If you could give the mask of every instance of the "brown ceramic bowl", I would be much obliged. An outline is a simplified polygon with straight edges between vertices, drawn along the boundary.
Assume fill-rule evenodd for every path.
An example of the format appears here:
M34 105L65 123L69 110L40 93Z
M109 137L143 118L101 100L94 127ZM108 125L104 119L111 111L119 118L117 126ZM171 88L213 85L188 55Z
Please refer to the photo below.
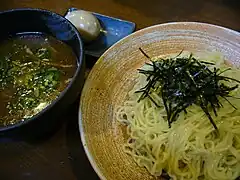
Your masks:
M119 125L114 117L114 110L117 105L121 105L124 101L128 92L134 83L134 76L137 72L137 68L141 67L147 59L138 49L140 46L151 57L178 53L183 50L195 53L207 54L216 51L222 53L226 59L234 63L240 63L240 34L230 29L208 24L191 22L179 22L177 23L170 23L158 25L141 30L125 38L113 46L101 56L89 75L82 92L79 119L79 126L81 134L81 138L87 155L93 167L101 179L114 180L143 180L154 179L145 168L138 167L131 157L124 153L122 146L127 138L124 126Z

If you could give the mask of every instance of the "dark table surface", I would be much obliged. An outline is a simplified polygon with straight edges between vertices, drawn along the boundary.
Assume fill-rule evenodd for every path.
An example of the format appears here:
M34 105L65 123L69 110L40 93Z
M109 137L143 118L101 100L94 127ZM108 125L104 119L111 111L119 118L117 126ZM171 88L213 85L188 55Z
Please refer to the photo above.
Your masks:
M11 141L2 139L0 145L0 180L53 180L77 180L82 179L93 180L98 178L88 161L82 146L78 129L78 98L75 103L69 107L62 117L64 121L58 129L43 139L37 139L30 141L25 140L17 141ZM75 7L135 22L138 30L148 26L161 23L173 21L200 21L224 26L236 30L240 30L240 0L148 0L0 0L0 10L5 10L15 8L29 7L46 9L51 10L60 14L64 14L69 7ZM89 71L97 59L90 57L86 58L88 69Z

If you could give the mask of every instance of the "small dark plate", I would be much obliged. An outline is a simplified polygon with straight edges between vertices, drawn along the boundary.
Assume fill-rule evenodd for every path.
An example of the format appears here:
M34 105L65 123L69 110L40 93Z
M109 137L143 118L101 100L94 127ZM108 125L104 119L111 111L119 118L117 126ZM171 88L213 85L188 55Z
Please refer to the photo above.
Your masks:
M121 39L130 34L135 30L135 23L115 18L107 16L92 12L92 13L99 21L104 32L101 32L98 38L90 43L89 44L85 44L85 53L92 56L96 57L100 57L108 48ZM65 16L70 12L78 10L80 10L76 8L71 8L65 13L64 17Z

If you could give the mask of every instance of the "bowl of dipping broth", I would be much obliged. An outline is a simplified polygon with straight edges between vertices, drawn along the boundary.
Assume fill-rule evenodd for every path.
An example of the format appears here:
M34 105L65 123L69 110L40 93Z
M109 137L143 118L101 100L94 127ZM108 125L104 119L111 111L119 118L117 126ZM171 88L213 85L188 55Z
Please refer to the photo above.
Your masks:
M0 122L0 134L9 135L13 135L20 132L29 134L32 131L41 133L41 131L50 129L60 122L59 116L78 96L82 87L84 79L84 66L83 43L77 29L66 19L60 15L46 10L36 9L15 9L2 12L0 12L0 22L4 25L0 29Z

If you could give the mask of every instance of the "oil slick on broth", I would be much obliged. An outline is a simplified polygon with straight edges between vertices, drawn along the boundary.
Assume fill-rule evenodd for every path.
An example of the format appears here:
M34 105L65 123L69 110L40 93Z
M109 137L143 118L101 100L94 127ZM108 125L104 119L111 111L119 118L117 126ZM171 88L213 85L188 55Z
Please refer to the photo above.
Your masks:
M0 126L12 125L25 120L37 114L49 105L52 101L56 99L62 91L66 88L74 74L77 67L77 60L75 55L69 46L58 40L50 36L39 33L24 33L8 38L7 40L0 42L0 122Z

